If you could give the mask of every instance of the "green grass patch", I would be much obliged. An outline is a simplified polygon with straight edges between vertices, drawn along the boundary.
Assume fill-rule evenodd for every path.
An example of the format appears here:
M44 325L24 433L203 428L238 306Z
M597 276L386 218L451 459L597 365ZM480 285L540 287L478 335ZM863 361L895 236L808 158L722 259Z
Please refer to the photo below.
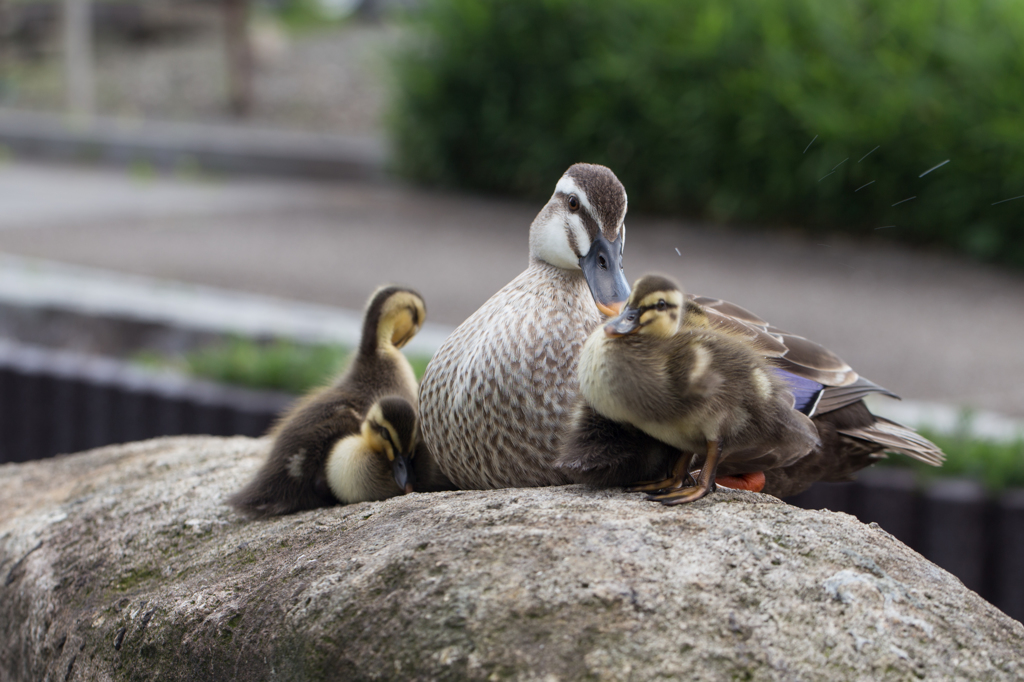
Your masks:
M153 353L140 354L135 360L152 367L171 367L200 378L256 389L275 390L298 394L326 384L344 368L352 350L338 345L308 345L286 340L277 340L267 343L236 337L175 357L170 357ZM425 355L414 355L409 359L418 380L422 375L431 357Z

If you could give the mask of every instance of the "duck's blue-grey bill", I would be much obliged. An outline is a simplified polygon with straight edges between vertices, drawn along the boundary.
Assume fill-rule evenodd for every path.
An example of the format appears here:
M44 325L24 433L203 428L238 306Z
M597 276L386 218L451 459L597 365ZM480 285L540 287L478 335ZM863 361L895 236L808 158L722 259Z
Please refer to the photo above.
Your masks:
M622 236L611 243L599 232L587 255L579 259L579 263L598 308L607 316L617 315L630 294L630 287L624 275L622 264Z

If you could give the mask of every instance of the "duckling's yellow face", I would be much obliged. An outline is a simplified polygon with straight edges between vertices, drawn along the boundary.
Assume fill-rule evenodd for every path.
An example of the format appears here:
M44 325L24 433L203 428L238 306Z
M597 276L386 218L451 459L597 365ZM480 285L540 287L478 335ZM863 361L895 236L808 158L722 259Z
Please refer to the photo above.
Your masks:
M650 294L642 299L639 306L640 314L640 333L666 338L675 335L679 329L681 314L684 305L682 293L678 291L663 291Z
M686 312L684 298L681 291L665 278L648 276L637 281L627 305L619 316L609 321L604 328L606 335L614 338L636 333L661 338L668 338L678 333L682 316ZM650 286L658 283L660 287Z
M413 492L412 458L418 442L418 430L415 410L406 400L395 397L388 397L379 401L371 407L361 425L361 434L368 447L375 452L385 457L391 463L397 485L405 492Z
M378 342L387 342L400 349L410 341L421 328L426 316L424 301L418 296L410 292L402 291L392 296L386 301L382 310L378 331Z
M368 446L376 452L386 457L389 462L393 462L400 447L399 437L394 427L384 417L379 404L375 404L368 413L361 426L361 433Z

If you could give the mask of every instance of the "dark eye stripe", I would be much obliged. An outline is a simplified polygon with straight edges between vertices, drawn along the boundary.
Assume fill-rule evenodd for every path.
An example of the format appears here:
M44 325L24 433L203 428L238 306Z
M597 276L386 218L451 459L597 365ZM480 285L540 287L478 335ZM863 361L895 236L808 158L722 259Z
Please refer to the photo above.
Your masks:
M565 226L567 236L572 252L578 256L580 255L580 250L576 236L574 230L572 230L570 226L567 222Z

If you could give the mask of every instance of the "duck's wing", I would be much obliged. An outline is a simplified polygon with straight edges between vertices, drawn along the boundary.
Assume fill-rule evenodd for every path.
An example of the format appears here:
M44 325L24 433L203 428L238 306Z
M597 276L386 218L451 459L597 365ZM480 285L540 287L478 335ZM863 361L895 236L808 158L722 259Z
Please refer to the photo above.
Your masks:
M813 419L824 439L825 430L832 431L842 443L825 444L811 454L824 459L817 464L808 461L803 465L815 471L822 467L839 467L854 471L878 459L882 450L901 453L937 467L946 458L939 448L910 428L872 414L861 401L869 394L878 393L899 399L898 395L861 376L837 355L818 343L775 327L750 311L729 302L704 296L688 296L689 300L703 308L709 324L722 331L745 338L762 352L775 366L777 374L789 384L794 397L794 408ZM842 462L829 461L836 453L843 453Z
M856 402L871 393L880 393L899 399L896 394L858 375L856 371L837 355L820 344L777 328L748 310L726 301L702 296L692 296L691 300L703 307L712 326L725 332L745 338L765 354L780 371L780 375L794 388L797 400L797 409L811 416L835 410ZM801 399L808 405L813 397L814 403L810 412L800 408ZM820 394L815 396L815 383L820 387Z

